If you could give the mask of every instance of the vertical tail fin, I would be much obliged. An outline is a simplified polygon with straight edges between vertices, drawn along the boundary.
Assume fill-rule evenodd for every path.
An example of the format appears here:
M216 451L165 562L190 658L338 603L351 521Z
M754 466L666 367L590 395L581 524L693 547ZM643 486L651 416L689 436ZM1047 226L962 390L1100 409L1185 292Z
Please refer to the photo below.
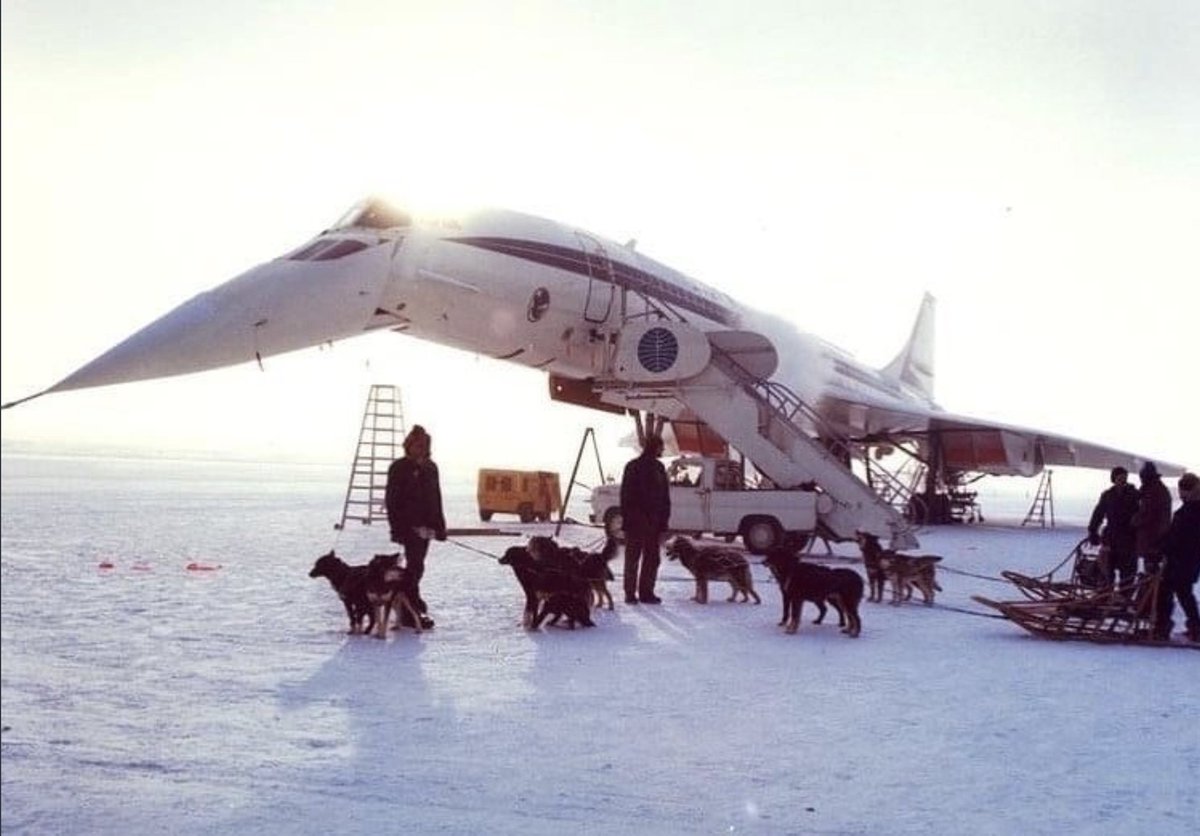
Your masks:
M883 374L919 390L932 401L933 398L934 370L933 358L934 344L936 299L927 292L923 299L909 339L895 358L881 370Z

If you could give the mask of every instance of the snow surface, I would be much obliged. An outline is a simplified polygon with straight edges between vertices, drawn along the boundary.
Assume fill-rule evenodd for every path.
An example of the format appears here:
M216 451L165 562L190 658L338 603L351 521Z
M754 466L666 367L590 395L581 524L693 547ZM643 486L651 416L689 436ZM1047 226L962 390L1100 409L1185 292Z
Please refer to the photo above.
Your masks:
M394 633L386 640L346 636L343 609L326 582L306 576L315 557L332 546L355 563L388 548L385 527L353 524L340 534L331 527L342 507L345 472L326 466L5 456L2 465L2 824L4 833L671 833L840 834L985 833L1191 834L1200 829L1200 735L1195 726L1200 655L1188 650L1041 641L982 611L969 596L1015 597L995 576L1006 567L1036 575L1058 563L1082 535L1078 524L1044 531L975 524L922 531L923 550L945 556L937 608L863 603L863 636L850 640L831 622L783 635L777 591L760 565L753 569L763 605L725 603L722 586L706 607L690 602L691 584L678 564L663 563L660 608L623 606L597 615L595 629L520 629L521 594L510 572L473 548L496 556L521 537L457 537L432 549L423 590L438 626L428 634ZM449 485L448 510L453 525L478 526L470 485ZM568 526L561 538L589 546L599 540L593 528ZM505 531L546 531L499 521Z

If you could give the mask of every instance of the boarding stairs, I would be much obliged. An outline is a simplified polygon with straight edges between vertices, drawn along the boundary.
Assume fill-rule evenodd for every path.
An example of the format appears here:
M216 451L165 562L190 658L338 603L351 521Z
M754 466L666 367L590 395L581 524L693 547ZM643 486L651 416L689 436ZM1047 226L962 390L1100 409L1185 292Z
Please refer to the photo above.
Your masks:
M334 527L340 531L348 520L356 520L366 524L386 518L385 504L387 475L391 463L402 455L405 432L404 419L398 386L375 384L369 388L341 519Z
M837 433L821 416L790 389L778 383L756 377L740 365L733 356L714 346L711 364L697 379L687 381L678 388L678 398L749 458L779 486L793 487L812 481L833 501L832 510L820 515L820 521L837 540L853 539L858 531L876 535L894 549L913 548L918 543L906 518L850 469L853 453L849 440ZM893 491L902 491L905 487L894 479ZM747 432L746 427L755 427L758 432Z
M904 515L855 474L849 465L853 458L852 445L793 391L778 383L758 377L710 336L710 361L698 374L679 380L644 383L631 382L614 374L597 380L598 387L632 403L643 402L652 410L671 400L686 407L728 441L779 487L787 489L814 483L831 501L831 509L818 515L825 535L838 540L852 540L858 532L871 533L898 550L918 546L912 527ZM909 493L905 484L878 467L878 480L890 479L890 489L894 494Z
M868 454L864 454L863 458L867 482L882 500L909 518L912 499L927 476L928 468L923 462L902 446L895 449L908 456L901 465L893 471L886 468Z

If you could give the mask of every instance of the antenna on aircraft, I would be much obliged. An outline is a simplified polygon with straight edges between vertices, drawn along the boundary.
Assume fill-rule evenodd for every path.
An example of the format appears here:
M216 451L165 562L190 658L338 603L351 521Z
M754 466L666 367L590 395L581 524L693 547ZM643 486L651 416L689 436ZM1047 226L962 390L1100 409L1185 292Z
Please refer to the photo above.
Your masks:
M637 238L631 238L625 243L625 248L633 252L636 248L637 242Z

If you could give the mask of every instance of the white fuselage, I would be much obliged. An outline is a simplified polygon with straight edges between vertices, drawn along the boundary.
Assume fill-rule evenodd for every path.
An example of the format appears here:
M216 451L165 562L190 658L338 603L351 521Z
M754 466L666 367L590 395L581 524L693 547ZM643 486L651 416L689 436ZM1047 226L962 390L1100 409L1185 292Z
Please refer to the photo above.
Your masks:
M867 404L928 407L929 401L780 319L739 306L730 297L614 241L556 222L506 210L486 210L452 219L377 221L366 208L301 246L183 304L57 384L52 391L202 371L384 329L388 329L579 380L599 375L623 325L667 314L703 331L746 330L764 335L776 349L779 366L772 377L814 404L826 393L860 396ZM841 415L838 422L864 423L853 415Z
M417 227L407 236L397 256L379 307L386 311L371 325L386 328L390 319L403 318L402 327L412 335L571 377L588 377L602 371L604 341L628 319L648 316L648 301L669 307L703 330L738 326L742 314L728 297L616 243L556 223L511 212L489 211L433 226Z
M703 331L742 329L764 334L776 348L780 366L773 377L813 403L829 391L881 405L930 407L928 399L778 318L743 307L724 294L616 242L553 222L507 211L488 211L450 222L413 228L399 249L380 306L382 310L370 327L395 327L414 336L574 378L587 378L604 372L606 340L627 321L650 317L653 306L670 311Z

